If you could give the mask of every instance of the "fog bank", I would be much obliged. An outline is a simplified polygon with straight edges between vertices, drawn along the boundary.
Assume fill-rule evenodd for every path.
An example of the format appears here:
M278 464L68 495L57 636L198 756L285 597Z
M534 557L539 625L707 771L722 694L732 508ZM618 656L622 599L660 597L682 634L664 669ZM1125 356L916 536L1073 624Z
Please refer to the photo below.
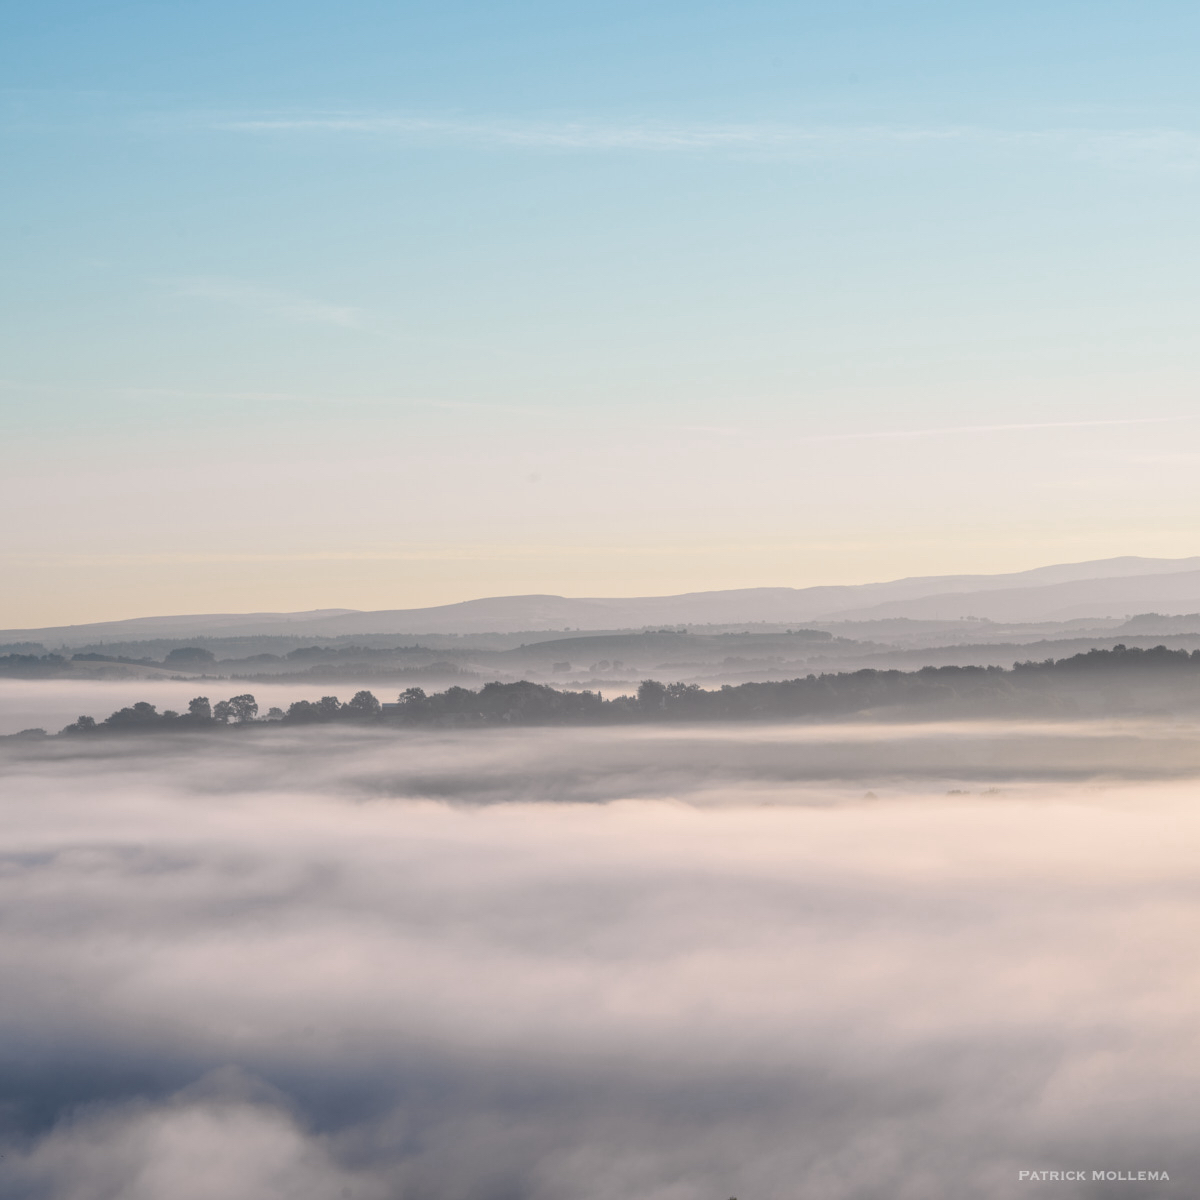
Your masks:
M1071 725L539 730L415 734L324 728L217 737L4 746L0 1045L5 1196L53 1200L343 1197L418 1200L700 1200L704 1197L929 1200L1027 1195L1019 1169L1168 1169L1171 1185L1056 1184L1055 1196L1185 1195L1194 1187L1200 973L1193 945L1200 904L1195 729L1112 722Z

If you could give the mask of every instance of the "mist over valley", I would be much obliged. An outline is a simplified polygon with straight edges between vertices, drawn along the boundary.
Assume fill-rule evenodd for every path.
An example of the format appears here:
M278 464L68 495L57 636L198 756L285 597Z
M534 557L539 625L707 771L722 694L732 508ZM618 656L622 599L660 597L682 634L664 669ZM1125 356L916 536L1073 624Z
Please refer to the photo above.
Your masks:
M1017 1171L1030 1162L1149 1166L1186 1180L1197 1167L1190 1110L1200 1059L1194 1036L1197 821L1193 801L1200 765L1196 723L1087 721L1053 726L1019 723L416 730L397 735L353 724L248 730L239 738L12 739L0 744L5 830L3 969L4 1194L24 1197L237 1195L251 1197L702 1197L717 1193L825 1197L1015 1197ZM1108 1195L1173 1195L1166 1184L1106 1185Z

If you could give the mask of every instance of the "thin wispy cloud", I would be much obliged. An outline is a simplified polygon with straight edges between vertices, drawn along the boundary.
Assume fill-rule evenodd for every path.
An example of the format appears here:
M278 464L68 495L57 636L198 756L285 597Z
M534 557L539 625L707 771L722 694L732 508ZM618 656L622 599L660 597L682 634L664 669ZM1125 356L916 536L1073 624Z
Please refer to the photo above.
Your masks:
M570 121L565 122L480 118L443 118L367 112L326 112L322 113L265 115L212 120L208 127L243 134L353 135L379 137L417 144L459 143L526 149L596 151L736 151L789 153L933 146L1012 148L1055 151L1115 168L1151 165L1192 168L1200 165L1200 133L1187 129L1153 128L1106 129L1088 128L1003 129L964 125L803 125L777 122L679 123L655 121L605 122Z
M807 435L793 440L800 443L822 443L881 440L908 440L952 436L967 436L1013 432L1019 433L1104 427L1162 424L1193 419L1188 417L1168 416L1161 417L1127 418L1048 422L1030 422L980 425L942 426L906 430L900 429L852 431ZM674 427L684 431L730 436L746 434L749 430L720 426L688 424Z
M532 416L541 418L558 415L554 408L516 405L494 402L437 399L427 398L414 398L403 402L430 408L453 411L488 412Z
M1105 419L1076 421L1036 422L935 427L911 430L888 430L852 432L818 435L801 439L808 442L852 441L857 440L906 440L930 437L1016 432L1028 432L1122 426L1161 424L1190 419L1182 417L1145 417L1147 418Z
M361 311L351 306L333 304L302 295L235 279L198 277L175 281L173 290L177 296L201 299L226 305L248 312L300 324L321 324L350 328L361 324Z
M7 391L58 396L103 396L115 398L185 399L285 400L311 398L294 392L202 389L172 387L126 386L96 386L83 388L76 385L49 384L24 380L0 379L0 391Z
M816 145L844 139L847 131L758 124L714 124L534 122L421 118L380 114L330 114L324 115L264 117L220 122L217 127L238 133L317 133L381 135L415 141L459 141L533 148L596 150L660 149L786 148L798 145ZM905 131L901 134L882 130L877 132L888 139L900 136L907 140L953 136L945 131Z
M1080 139L1077 156L1111 168L1134 170L1149 166L1171 170L1193 170L1200 166L1200 134L1191 131L1166 129L1145 129L1101 132Z

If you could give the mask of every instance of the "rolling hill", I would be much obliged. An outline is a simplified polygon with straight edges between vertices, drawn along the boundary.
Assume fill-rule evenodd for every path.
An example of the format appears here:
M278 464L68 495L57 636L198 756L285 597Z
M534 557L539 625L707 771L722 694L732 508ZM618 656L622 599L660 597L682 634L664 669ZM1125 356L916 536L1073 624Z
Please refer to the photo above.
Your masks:
M660 625L724 625L734 623L808 624L896 617L949 620L964 618L1031 622L1126 616L1138 612L1186 613L1200 611L1200 557L1158 559L1128 556L1080 563L1052 565L1008 574L915 577L880 583L800 588L768 587L698 592L669 596L617 598L573 598L551 595L491 597L432 607L370 611L328 609L290 613L202 614L145 617L77 625L0 631L0 643L39 642L53 646L91 644L103 639L180 638L284 633L320 637L385 634L404 635L561 630L635 629Z

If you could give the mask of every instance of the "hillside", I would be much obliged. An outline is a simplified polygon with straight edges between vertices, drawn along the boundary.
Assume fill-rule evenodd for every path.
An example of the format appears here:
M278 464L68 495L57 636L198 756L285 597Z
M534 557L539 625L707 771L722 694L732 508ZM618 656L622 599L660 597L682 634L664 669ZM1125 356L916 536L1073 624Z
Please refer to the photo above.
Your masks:
M433 607L368 611L326 609L294 613L204 614L142 617L80 625L0 630L0 644L34 642L54 647L83 645L108 640L286 634L319 637L377 634L407 635L560 630L617 630L669 625L785 624L897 618L953 620L967 618L1029 622L1121 617L1152 610L1166 615L1200 610L1200 558L1156 559L1126 556L1004 574L914 577L879 583L801 588L765 587L628 598L574 598L551 595L490 597Z

